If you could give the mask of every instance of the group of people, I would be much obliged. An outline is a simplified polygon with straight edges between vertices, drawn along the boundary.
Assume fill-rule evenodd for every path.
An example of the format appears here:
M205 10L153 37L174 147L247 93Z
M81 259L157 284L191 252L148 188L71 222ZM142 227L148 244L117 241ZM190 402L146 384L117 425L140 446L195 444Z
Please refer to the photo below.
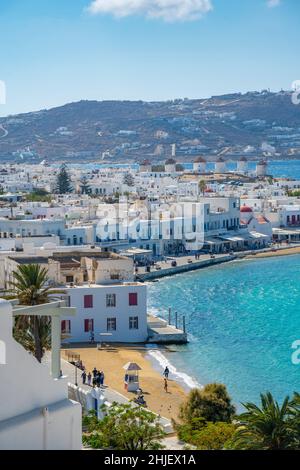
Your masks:
M104 386L104 382L105 376L103 371L100 371L95 368L94 367L93 371L88 373L84 370L81 376L83 385L86 385L100 388Z

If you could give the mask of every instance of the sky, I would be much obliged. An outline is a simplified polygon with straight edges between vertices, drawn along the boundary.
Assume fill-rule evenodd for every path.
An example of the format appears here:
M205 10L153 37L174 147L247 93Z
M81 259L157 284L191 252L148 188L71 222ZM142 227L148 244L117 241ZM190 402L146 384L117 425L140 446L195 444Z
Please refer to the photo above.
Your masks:
M220 94L270 88L274 90L290 89L293 81L300 80L299 52L300 36L299 20L300 14L300 0L0 0L0 116L49 108L84 99L95 100L163 100L179 98L204 98Z

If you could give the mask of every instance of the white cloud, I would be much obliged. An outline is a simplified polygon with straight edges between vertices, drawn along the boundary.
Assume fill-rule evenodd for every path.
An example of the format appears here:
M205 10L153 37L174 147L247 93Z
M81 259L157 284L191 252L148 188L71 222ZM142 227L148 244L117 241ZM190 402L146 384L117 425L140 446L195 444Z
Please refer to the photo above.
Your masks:
M211 10L212 10L212 0L93 0L89 7L89 11L93 14L111 14L117 17L124 17L132 15L141 15L150 18L157 18L172 22L177 21L196 20L200 18Z
M281 1L282 0L267 0L267 3L268 7L272 8L280 5Z

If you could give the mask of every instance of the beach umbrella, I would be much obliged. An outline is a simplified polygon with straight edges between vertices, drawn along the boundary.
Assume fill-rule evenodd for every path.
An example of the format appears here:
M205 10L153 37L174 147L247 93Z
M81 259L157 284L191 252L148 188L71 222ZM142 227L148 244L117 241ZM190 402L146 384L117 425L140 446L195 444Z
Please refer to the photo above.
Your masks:
M124 369L127 371L137 371L142 370L140 366L138 364L131 362L129 362L123 366L123 370Z

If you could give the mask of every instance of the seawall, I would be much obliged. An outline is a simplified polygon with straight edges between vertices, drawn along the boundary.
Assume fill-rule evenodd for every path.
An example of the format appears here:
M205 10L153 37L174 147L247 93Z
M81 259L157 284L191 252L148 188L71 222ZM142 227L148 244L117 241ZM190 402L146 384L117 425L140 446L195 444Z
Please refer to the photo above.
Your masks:
M165 277L183 273L192 271L219 264L231 261L236 259L236 255L227 255L221 256L219 255L214 258L198 261L193 261L192 263L188 263L180 265L173 267L163 268L159 270L153 270L153 271L137 275L136 278L138 280L145 281L149 281Z

